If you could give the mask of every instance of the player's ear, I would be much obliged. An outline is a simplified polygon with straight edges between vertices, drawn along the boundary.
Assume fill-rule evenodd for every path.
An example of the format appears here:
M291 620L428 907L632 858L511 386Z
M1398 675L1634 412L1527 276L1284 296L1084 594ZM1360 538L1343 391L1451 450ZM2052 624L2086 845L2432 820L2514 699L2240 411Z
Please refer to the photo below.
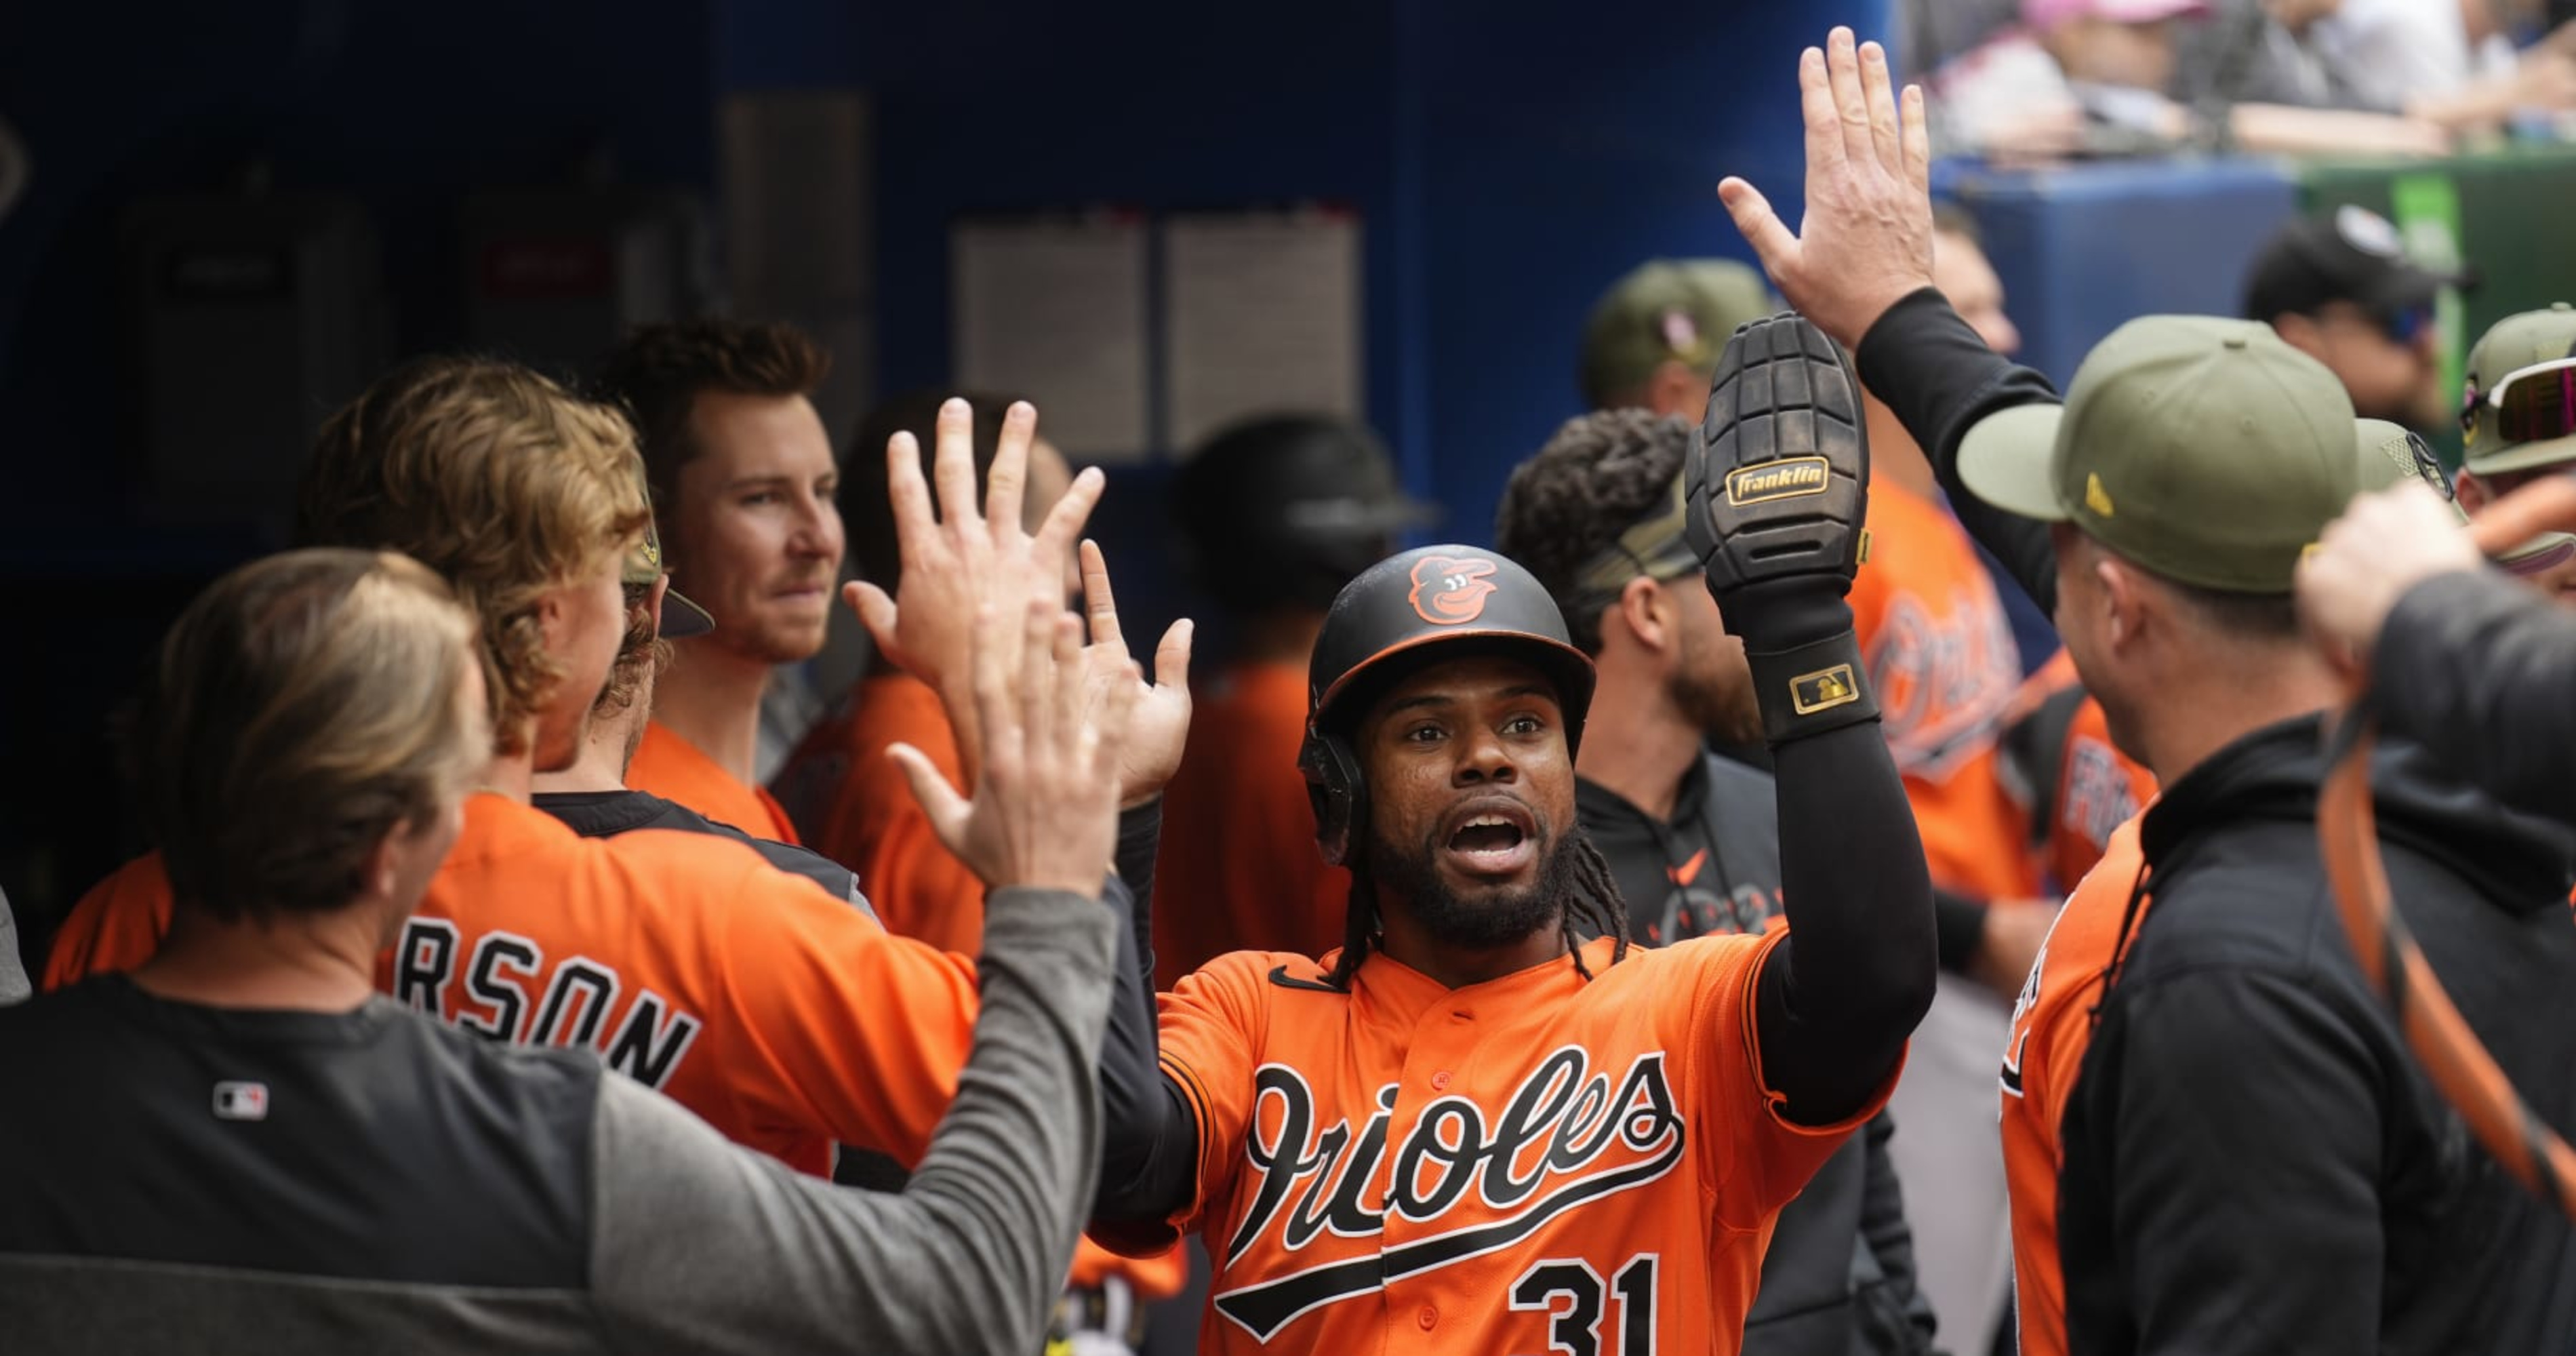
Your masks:
M2114 650L2135 642L2144 630L2150 603L2143 579L2123 562L2106 552L2095 552L2089 566L2098 586L2103 614L2104 638Z
M398 825L377 841L365 857L361 869L360 880L365 894L371 901L384 902L395 898L399 890L398 859L398 841L415 830L414 826Z
M1615 619L1647 650L1661 652L1671 647L1677 639L1678 612L1666 590L1654 581L1641 575L1627 581L1604 621Z
M2487 488L2477 477L2464 468L2456 473L2453 484L2455 497L2462 511L2473 516L2483 511L2492 500Z

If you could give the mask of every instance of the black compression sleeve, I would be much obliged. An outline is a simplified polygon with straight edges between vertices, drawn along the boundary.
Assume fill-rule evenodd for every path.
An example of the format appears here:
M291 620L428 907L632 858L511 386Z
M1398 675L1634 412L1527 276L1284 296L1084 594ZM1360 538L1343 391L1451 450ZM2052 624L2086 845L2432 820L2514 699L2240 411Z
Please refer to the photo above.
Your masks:
M1958 446L1973 423L1997 410L2025 404L2056 402L2059 397L2045 377L1993 353L1937 291L1927 287L1896 303L1864 336L1853 358L1864 386L1890 408L1930 461L1954 512L1971 536L1996 557L2044 613L2054 612L2055 559L2046 525L1987 505L1966 489L1957 474Z
M1906 1039L1930 1004L1935 984L1936 942L1929 876L1909 804L1876 721L1773 745L1782 855L1782 898L1791 934L1769 954L1758 984L1757 1023L1763 1066L1771 1089L1787 1098L1786 1115L1805 1125L1843 1120L1865 1104L1894 1066Z
M1161 820L1160 797L1121 814L1116 864L1133 902L1129 924L1129 966L1115 994L1101 1060L1104 1124L1103 1169L1092 1212L1106 1234L1138 1243L1156 1242L1162 1220L1187 1201L1195 1186L1197 1139L1195 1121L1179 1089L1161 1072L1154 992L1151 908Z

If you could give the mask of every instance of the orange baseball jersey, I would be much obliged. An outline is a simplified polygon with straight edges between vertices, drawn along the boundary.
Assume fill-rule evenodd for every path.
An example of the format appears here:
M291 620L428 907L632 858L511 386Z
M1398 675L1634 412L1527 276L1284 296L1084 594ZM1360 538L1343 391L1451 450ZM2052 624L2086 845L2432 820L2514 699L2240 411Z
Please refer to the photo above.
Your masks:
M887 748L900 741L922 751L954 787L969 789L952 728L935 690L909 675L896 673L863 679L800 743L774 782L790 812L808 830L810 846L853 870L888 929L947 951L980 954L984 883L941 844Z
M1315 817L1296 761L1306 725L1309 696L1304 664L1269 663L1240 665L1224 673L1196 699L1185 756L1165 795L1154 927L1158 985L1166 989L1217 957L1236 951L1279 951L1310 957L1340 946L1351 879L1347 869L1326 865L1317 846Z
M689 741L657 721L649 721L624 778L628 786L673 801L718 822L738 828L754 836L792 844L801 844L790 816L765 789L740 781ZM862 888L874 892L862 875Z
M609 1067L672 1096L730 1138L813 1174L827 1173L834 1138L914 1164L955 1093L978 1005L971 962L892 935L806 878L777 871L739 842L660 830L585 840L545 813L496 795L469 799L463 833L394 947L379 960L379 985L399 1001L490 1038L597 1049ZM47 976L49 986L148 961L167 926L170 892L156 855L128 865L74 908Z
M2000 599L1965 533L1943 508L1880 475L1869 484L1869 548L1849 595L1858 637L1882 711L1882 728L1905 786L1935 885L1981 898L2030 898L2039 883L2025 846L2027 821L1996 775L1996 740L2020 682L2018 655Z
M2057 1235L2058 1182L2062 1159L2058 1130L2092 1032L2092 1012L2124 934L2124 920L2145 869L2135 815L2109 835L2106 851L2062 907L2017 1000L2002 1067L2000 1132L2008 1187L2016 1303L2022 1356L2066 1356L2065 1297ZM2136 919L2129 919L2125 935L2134 936Z
M1216 1268L1200 1351L1616 1353L1736 1351L1777 1211L1886 1096L1836 1126L1802 1127L1784 1120L1760 1070L1753 1004L1761 962L1785 931L1636 949L1614 967L1607 938L1586 947L1587 982L1566 958L1454 990L1379 953L1369 956L1347 994L1321 982L1333 960L1237 952L1192 975L1161 1000L1162 1066L1190 1103L1198 1126L1198 1197L1168 1223L1201 1232Z

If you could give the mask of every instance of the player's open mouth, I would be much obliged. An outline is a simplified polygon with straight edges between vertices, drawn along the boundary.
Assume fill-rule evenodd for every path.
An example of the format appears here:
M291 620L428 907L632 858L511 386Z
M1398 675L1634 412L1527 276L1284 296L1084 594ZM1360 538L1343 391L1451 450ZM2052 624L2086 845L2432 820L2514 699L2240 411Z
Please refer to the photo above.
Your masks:
M1452 814L1444 842L1446 852L1461 870L1478 875L1505 876L1517 873L1534 861L1537 852L1534 821L1527 809L1508 799L1489 797L1460 808Z

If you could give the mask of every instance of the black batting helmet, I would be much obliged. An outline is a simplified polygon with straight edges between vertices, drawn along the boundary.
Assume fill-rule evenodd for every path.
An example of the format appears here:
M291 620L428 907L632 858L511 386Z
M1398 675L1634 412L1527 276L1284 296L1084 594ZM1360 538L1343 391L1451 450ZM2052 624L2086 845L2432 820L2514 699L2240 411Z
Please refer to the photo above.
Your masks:
M1328 863L1348 862L1352 832L1367 817L1365 786L1349 734L1363 711L1398 680L1424 666L1474 653L1498 653L1528 662L1548 676L1556 689L1570 752L1578 746L1595 684L1594 665L1570 640L1560 612L1547 590L1524 567L1492 551L1459 545L1437 545L1397 554L1361 572L1335 598L1310 661L1310 718L1299 762L1315 809L1320 847Z

